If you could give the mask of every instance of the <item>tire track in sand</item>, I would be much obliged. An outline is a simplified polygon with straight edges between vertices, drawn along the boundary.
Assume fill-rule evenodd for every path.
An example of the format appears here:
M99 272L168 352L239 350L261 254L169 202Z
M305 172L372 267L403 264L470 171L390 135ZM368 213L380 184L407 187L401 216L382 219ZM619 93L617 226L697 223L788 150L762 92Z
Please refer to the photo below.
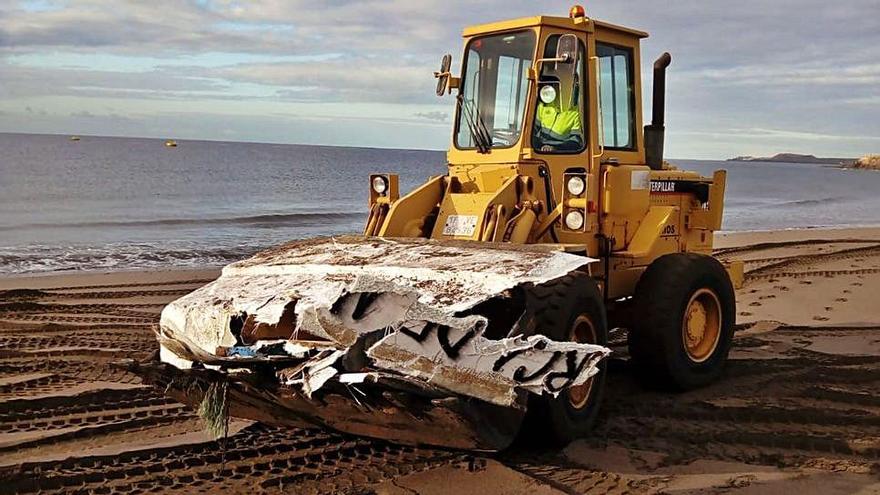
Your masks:
M43 373L17 382L0 382L0 433L62 433L18 445L24 453L11 465L0 467L0 484L11 491L59 493L76 492L133 493L156 491L175 493L224 492L369 493L376 484L445 466L480 463L483 456L434 449L409 447L317 430L280 429L254 424L221 441L195 440L199 427L193 414L161 396L160 392L137 386L139 379L110 365L113 358L85 360L82 353L51 353L52 349L70 347L129 350L139 356L146 356L160 307L149 317L125 311L151 312L150 304L127 300L142 297L171 299L188 291L188 280L178 284L107 284L89 287L57 287L41 294L0 295L0 304L27 302L52 305L50 315L42 308L11 314L0 312L0 349L19 353L0 361L0 381L27 373ZM507 467L565 493L645 493L662 491L671 477L663 466L686 466L693 460L708 459L797 470L806 467L833 472L869 473L878 471L878 447L865 439L880 438L879 405L874 392L880 381L880 357L868 355L845 355L806 349L813 338L832 339L853 329L810 327L755 333L746 325L734 345L735 356L722 381L708 388L679 395L643 390L631 379L623 344L612 362L606 404L594 435L577 443L603 452L610 447L653 452L662 459L657 465L639 465L637 472L618 472L587 465L589 459L576 462L564 452L520 447L493 457ZM824 269L822 263L845 256L877 256L877 252L851 250L794 261L782 256L767 256L776 267L762 268L750 278L756 282L772 277L874 274ZM165 439L166 446L147 446L137 435ZM753 256L780 246L776 244L748 250ZM62 458L46 461L39 458L59 451ZM129 389L105 389L110 382ZM873 338L873 329L862 329L867 338ZM52 301L85 300L68 305ZM115 449L114 454L98 454L104 449ZM786 297L781 293L769 305Z

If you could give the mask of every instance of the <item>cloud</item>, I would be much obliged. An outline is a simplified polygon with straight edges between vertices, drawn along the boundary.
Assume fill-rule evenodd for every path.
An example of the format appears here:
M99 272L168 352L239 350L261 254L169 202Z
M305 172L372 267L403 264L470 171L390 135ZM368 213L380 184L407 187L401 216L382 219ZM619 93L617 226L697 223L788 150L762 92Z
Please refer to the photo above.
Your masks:
M101 0L71 1L67 8L44 11L30 10L18 7L0 7L0 12L7 21L0 28L0 46L6 50L29 51L48 48L85 49L98 48L126 53L147 52L227 51L232 46L238 51L257 53L309 53L337 51L339 47L368 51L400 51L402 47L413 54L423 53L430 45L453 38L465 23L473 8L468 2L428 0L423 2L385 1L344 2L320 5L303 1L272 0L260 2L200 2L117 0L111 9ZM524 7L528 2L518 0L512 3Z
M0 97L11 98L58 95L97 96L119 96L128 93L138 93L142 96L154 96L165 95L169 97L191 94L211 92L222 94L227 85L222 82L199 77L194 77L186 73L176 73L161 69L143 72L103 71L98 70L30 67L0 63Z
M435 121L442 122L446 122L449 118L449 113L440 111L432 111L428 112L419 112L413 115L419 118Z
M221 37L206 27L203 21L208 20L189 4L160 0L148 2L123 1L115 2L110 9L107 3L95 0L70 2L66 8L47 11L35 11L22 8L5 8L3 14L6 20L0 30L0 46L6 50L31 51L43 48L94 49L141 51L163 45L166 49L177 50L201 46L212 41L221 41ZM225 33L222 37L228 40L236 38L235 33ZM175 32L189 23L189 28Z
M880 95L870 95L872 96L861 97L847 98L841 101L848 105L857 106L861 107L864 106L876 106L880 105Z
M842 67L829 68L827 63L813 63L807 65L767 66L752 65L748 66L740 66L721 69L710 69L693 72L690 76L704 78L727 84L737 84L761 86L826 85L844 85L849 86L876 85L880 84L880 63L864 64L858 64Z
M116 0L111 7L103 0L0 0L0 105L7 123L25 107L53 109L38 122L60 127L84 109L113 106L117 113L148 121L171 107L200 115L186 122L208 122L223 115L224 127L206 126L225 136L253 136L247 125L290 125L290 118L337 121L337 132L354 142L366 119L383 126L394 119L399 133L378 140L406 147L431 135L436 148L447 146L449 113L439 110L432 75L441 54L449 52L460 62L461 29L467 25L538 14L566 15L571 1L490 0L479 3L461 0L372 0L317 3L303 0L213 0L181 2L177 0ZM595 0L586 4L588 15L652 32L643 45L643 72L646 89L650 87L650 63L665 49L673 53L668 86L668 149L679 156L718 156L735 146L740 154L749 154L752 141L788 143L810 142L819 147L817 154L840 154L841 148L875 146L880 127L875 115L880 72L876 52L880 37L873 14L878 0L831 2L824 0L742 0L734 6L723 1L687 0L668 2ZM292 117L259 119L253 113L269 104L274 102ZM105 132L115 132L119 123L95 111L94 125L107 125ZM284 129L261 128L266 134L284 135ZM306 133L289 139L299 142L310 139ZM150 130L131 124L130 132ZM167 118L164 125L185 127Z
M824 134L823 133L795 131L780 129L752 128L735 128L728 129L723 132L689 131L681 132L684 134L695 136L719 138L719 137L732 138L774 140L778 141L785 140L814 141L875 141L880 142L880 136L862 135Z
M390 65L380 60L357 56L353 56L319 62L301 63L246 64L216 69L210 72L210 76L228 81L251 83L282 88L281 95L294 99L313 100L319 99L362 102L381 101L392 103L433 101L434 96L430 89L435 85L432 73L423 66L411 64L404 61Z
M24 111L28 114L33 115L45 116L49 114L48 113L45 109L39 108L35 109L30 106L26 106Z

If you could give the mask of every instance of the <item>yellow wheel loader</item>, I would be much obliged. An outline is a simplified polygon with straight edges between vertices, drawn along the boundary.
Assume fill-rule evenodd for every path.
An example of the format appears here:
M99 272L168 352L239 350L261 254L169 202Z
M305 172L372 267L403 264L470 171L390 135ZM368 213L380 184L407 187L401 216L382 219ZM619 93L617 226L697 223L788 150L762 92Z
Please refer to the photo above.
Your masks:
M640 42L648 34L589 18L579 5L567 17L531 17L466 28L460 75L451 74L451 55L443 57L437 76L436 94L456 97L447 172L402 195L395 174L373 174L369 180L369 216L362 236L345 236L290 242L228 266L214 282L166 306L158 327L159 361L131 364L133 369L177 398L198 407L215 426L232 416L291 426L316 426L407 443L487 450L504 449L527 425L544 437L561 443L588 432L602 400L609 328L627 328L632 366L647 385L686 391L718 378L730 349L735 317L733 280L741 278L741 266L724 266L712 256L713 232L721 227L726 172L707 177L673 167L663 160L665 72L672 59L665 53L654 63L652 123L643 127Z

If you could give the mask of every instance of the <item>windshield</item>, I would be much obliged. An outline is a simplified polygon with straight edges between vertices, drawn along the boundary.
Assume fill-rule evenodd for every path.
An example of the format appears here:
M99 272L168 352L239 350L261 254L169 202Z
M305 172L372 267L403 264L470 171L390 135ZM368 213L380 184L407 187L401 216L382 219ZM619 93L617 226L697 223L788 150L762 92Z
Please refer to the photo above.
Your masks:
M527 74L531 66L536 37L531 30L477 38L469 43L462 73L462 88L459 94L455 143L458 148L487 150L491 148L504 148L512 146L518 141L522 130L524 112L528 89Z

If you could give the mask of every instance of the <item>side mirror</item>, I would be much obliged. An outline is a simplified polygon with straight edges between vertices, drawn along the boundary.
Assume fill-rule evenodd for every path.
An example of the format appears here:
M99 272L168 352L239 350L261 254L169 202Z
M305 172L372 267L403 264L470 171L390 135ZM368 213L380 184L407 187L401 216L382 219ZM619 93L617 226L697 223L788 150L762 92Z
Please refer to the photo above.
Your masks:
M559 37L556 54L556 69L559 70L559 64L571 65L570 66L573 71L577 70L579 52L578 47L578 40L576 35L572 34L565 34Z
M451 54L447 54L442 57L439 71L433 73L437 81L436 92L437 96L442 96L445 94L448 84L450 76L450 70L452 58Z

